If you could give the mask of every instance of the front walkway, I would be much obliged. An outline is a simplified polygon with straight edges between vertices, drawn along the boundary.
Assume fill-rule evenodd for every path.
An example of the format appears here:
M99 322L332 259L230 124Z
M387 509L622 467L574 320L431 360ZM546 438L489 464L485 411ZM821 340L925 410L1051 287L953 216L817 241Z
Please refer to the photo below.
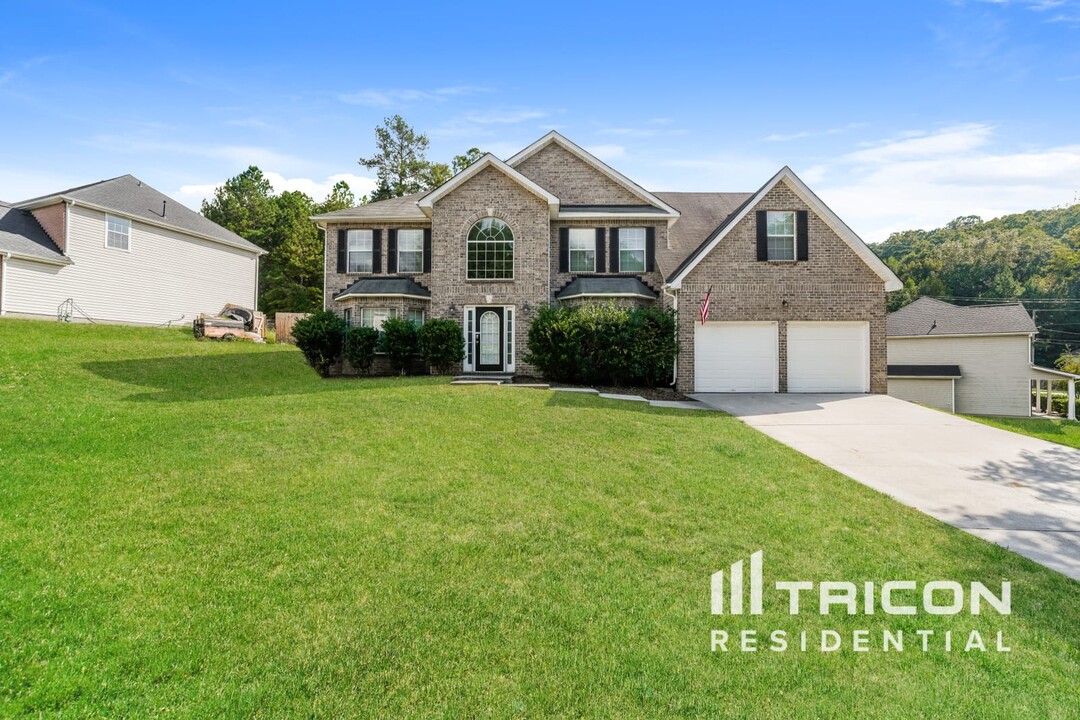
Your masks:
M1010 549L1080 581L1080 451L974 422L883 395L718 394L697 394L692 397L736 416L762 432L868 486L954 526Z

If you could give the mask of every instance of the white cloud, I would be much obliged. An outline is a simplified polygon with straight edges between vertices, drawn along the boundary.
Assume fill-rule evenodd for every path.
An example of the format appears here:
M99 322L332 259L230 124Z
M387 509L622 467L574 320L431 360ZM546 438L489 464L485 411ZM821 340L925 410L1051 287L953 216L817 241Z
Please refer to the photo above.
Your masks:
M349 173L342 173L331 175L322 180L300 177L288 178L281 174L273 171L263 171L264 175L278 194L288 191L302 191L318 202L324 200L336 183L343 180L347 183L357 199L364 195L370 195L376 187L376 179ZM214 192L222 183L184 185L171 196L187 206L197 210L203 200L211 198Z
M869 148L857 150L809 169L802 177L813 184L817 193L868 242L884 241L891 232L908 229L939 227L958 216L972 214L988 218L1030 209L1051 207L1071 202L1080 186L1080 145L1019 149L998 149L994 143L994 130L990 125L970 123L922 133L917 136L891 140Z
M766 136L762 141L769 142L783 142L814 137L820 137L840 134L852 130L860 128L867 127L868 123L854 122L845 125L820 131L808 130L800 131L792 133L776 133Z
M444 87L428 90L424 90L408 88L396 89L365 89L339 94L338 99L343 103L375 107L385 107L408 104L419 102L442 102L452 98L491 92L492 88L470 85Z
M245 145L207 145L116 135L95 135L83 144L107 151L145 156L168 155L195 157L224 161L233 166L276 166L303 167L312 165L309 161L282 153L271 148Z
M583 148L588 152L600 159L600 160L607 161L621 157L625 154L625 147L620 145L610 144L603 144L591 146Z

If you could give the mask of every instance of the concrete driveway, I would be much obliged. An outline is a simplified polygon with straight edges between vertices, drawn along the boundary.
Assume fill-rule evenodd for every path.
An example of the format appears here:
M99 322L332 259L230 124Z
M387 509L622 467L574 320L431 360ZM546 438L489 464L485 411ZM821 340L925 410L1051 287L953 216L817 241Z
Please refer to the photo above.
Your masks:
M1080 581L1080 451L984 425L883 395L697 394L692 397L737 417L766 434L864 484L943 521L1012 550Z

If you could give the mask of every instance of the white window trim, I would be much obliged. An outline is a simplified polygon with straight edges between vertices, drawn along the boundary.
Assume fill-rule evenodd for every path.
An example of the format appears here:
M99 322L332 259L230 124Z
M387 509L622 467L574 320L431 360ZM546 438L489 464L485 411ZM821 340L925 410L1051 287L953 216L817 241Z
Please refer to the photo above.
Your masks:
M619 256L618 261L619 272L636 273L645 273L648 266L647 249L647 230L643 227L629 227L625 228L618 228L618 252ZM624 270L622 266L623 240L622 234L624 230L642 230L641 245L640 249L643 257L642 266L640 270ZM639 248L626 248L627 251L635 251Z
M597 273L596 236L596 232L595 228L570 228L567 235L568 249L568 256L567 263L569 273L575 273L588 272L593 273ZM573 256L575 252L582 253L592 252L593 256L591 270L574 270ZM587 243L587 248L574 250L573 245L573 237L576 230L582 235L587 233L591 236Z
M359 327L371 327L382 333L381 326L376 328L374 324L374 313L386 313L384 320L397 317L397 312L396 308L382 307L364 307L358 308L360 317L359 320ZM365 313L372 313L372 325L365 324Z
M350 229L346 231L346 274L357 275L373 274L374 270L374 232L369 229ZM370 245L369 250L355 250L351 249L351 242L353 233L368 233L368 241ZM369 256L369 270L353 270L351 259L354 253L361 255L365 253Z
M794 211L782 210L771 210L766 212L766 259L768 262L785 263L792 263L797 261L798 213ZM791 235L773 235L768 232L768 228L770 223L769 215L784 213L792 215L792 226L793 230ZM769 250L770 240L779 240L782 239L790 239L791 247L791 258L775 258L769 257Z
M489 240L473 240L468 237L472 230L479 221L470 225L466 233L466 254L465 258L466 282L491 283L511 282L515 280L516 272L516 244L517 238L510 224L500 218L494 218L504 223L511 233L511 239L509 243L511 247L511 262L510 273L508 277L492 278L478 278L470 277L469 260L469 253L473 245L482 243L497 242Z
M424 271L424 229L406 228L397 230L397 254L396 265L398 273L403 274L422 274ZM419 233L420 239L420 245L418 253L420 257L419 270L410 270L406 271L401 269L402 246L401 242L402 238L402 233ZM417 253L417 251L405 251L412 253Z
M124 252L131 252L131 245L132 223L130 219L110 214L105 214L105 231L104 246L106 249ZM110 233L109 224L113 220L126 223L127 231L126 235L127 239L126 247L119 247L109 244L109 237Z

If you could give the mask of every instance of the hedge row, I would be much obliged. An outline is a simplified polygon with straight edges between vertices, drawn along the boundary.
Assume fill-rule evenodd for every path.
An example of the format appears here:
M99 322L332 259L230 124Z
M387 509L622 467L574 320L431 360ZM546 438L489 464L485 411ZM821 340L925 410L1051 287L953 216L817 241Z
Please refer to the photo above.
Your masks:
M297 346L303 353L309 364L323 377L329 376L332 367L344 358L360 373L370 373L377 351L385 353L396 373L405 374L418 353L436 372L447 373L453 365L464 357L461 326L451 319L433 319L418 328L406 319L391 318L384 321L381 332L367 327L348 327L344 320L331 311L323 310L295 322L292 332Z
M670 383L678 348L674 313L656 307L630 308L591 304L576 307L552 306L541 308L529 328L527 353L523 359L536 367L543 377L555 381L588 384L635 386L653 386Z

